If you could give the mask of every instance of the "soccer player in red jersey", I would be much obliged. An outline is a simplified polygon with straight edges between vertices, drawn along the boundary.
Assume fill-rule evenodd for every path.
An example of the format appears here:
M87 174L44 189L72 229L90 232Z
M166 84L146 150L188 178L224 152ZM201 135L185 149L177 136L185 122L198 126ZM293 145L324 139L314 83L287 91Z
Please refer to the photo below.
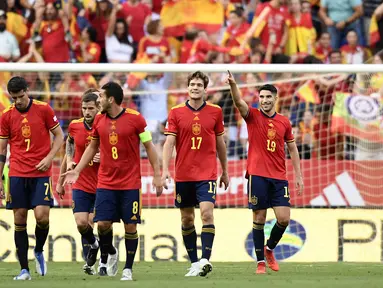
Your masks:
M98 242L93 233L93 217L94 205L96 197L97 177L99 166L99 152L93 160L89 162L87 167L81 173L78 180L72 187L72 207L77 227L82 237L83 253L88 262L82 267L85 273L91 275L95 274L94 266L99 248ZM86 148L90 143L93 131L93 123L98 110L97 99L98 101L98 90L94 89L90 89L84 93L82 100L82 110L83 118L78 119L71 122L68 128L68 136L66 146L66 154L63 159L61 167L61 174L73 169L80 160ZM55 189L62 199L65 194L65 190L63 184L64 178L60 177Z
M249 135L249 151L247 164L249 208L253 210L253 239L258 265L256 274L266 274L265 257L270 268L275 271L279 271L279 266L273 254L273 250L281 239L290 221L290 196L286 174L284 145L286 141L293 164L296 177L295 184L300 196L303 190L303 183L300 166L300 159L289 119L275 112L275 104L278 98L276 88L272 85L265 85L259 88L260 109L250 108L241 97L233 75L228 71L228 77L227 81L230 85L233 102L246 122ZM266 245L264 247L264 227L267 211L269 207L273 208L277 221L272 230Z
M8 91L14 102L9 108L5 109L2 116L0 136L0 172L2 176L6 155L7 144L10 143L10 169L9 173L10 191L6 198L6 209L13 209L15 228L15 240L17 255L22 271L13 280L31 280L28 263L28 251L29 247L26 227L28 210L33 208L36 221L35 235L36 241L34 252L35 256L37 273L43 276L47 274L47 268L43 253L43 247L47 239L49 228L49 216L50 208L53 204L51 181L51 162L63 143L63 133L52 108L46 103L30 99L28 95L28 84L24 78L16 76L9 80L7 87ZM0 182L0 197L4 196L2 180ZM53 145L51 146L50 132L54 135Z
M223 135L224 130L222 109L218 106L205 102L204 98L209 81L208 77L199 71L188 76L188 87L189 99L186 103L173 107L169 114L165 133L167 137L163 151L163 167L162 184L167 188L166 180L170 178L169 163L175 145L176 148L175 187L175 206L181 210L182 233L185 246L191 262L191 267L185 276L206 276L213 268L209 261L211 254L215 232L213 211L216 198L217 172L217 152L223 170L220 179L220 186L224 185L226 190L228 183L226 148ZM199 204L203 226L201 235L202 247L202 258L198 262L197 251L197 236L194 225L195 214L194 207Z
M124 95L121 86L113 82L109 82L103 86L99 99L102 113L97 115L94 122L92 141L85 151L78 165L72 170L65 173L64 184L74 184L79 177L79 173L88 165L100 148L101 155L96 197L94 222L97 222L100 242L101 256L99 275L115 276L117 272L118 252L112 245L113 236L112 223L119 222L121 218L125 225L126 264L122 274L121 280L132 280L132 267L138 243L137 224L141 222L141 201L140 142L145 146L148 157L154 171L153 185L156 189L158 197L162 192L160 166L156 150L151 140L151 134L146 129L146 121L137 111L130 109L125 109L121 107Z

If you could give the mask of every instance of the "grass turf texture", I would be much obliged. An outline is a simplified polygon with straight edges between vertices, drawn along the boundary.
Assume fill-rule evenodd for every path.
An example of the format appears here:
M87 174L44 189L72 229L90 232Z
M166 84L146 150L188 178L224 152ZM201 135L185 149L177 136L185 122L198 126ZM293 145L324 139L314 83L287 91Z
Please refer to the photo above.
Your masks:
M383 287L383 278L382 265L375 263L320 263L316 264L296 263L281 263L279 272L268 271L267 275L255 275L255 263L213 263L213 272L207 277L183 277L188 267L188 263L162 262L135 263L133 275L135 281L120 281L122 270L124 263L119 263L119 271L116 277L102 277L85 275L82 271L82 263L48 263L48 275L43 277L39 276L35 273L34 262L30 261L32 281L13 281L13 277L19 272L19 265L15 263L8 263L0 262L0 287L36 287L40 288L49 287L89 287L93 288L118 287L191 287L195 288L206 287L242 287L281 287L285 288L292 287L296 288L305 287L364 287Z

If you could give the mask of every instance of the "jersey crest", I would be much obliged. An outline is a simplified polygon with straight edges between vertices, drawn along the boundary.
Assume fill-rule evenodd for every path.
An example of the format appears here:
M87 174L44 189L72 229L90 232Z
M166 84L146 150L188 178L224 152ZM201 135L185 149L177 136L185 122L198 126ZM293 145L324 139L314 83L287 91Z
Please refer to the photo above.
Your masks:
M194 123L192 126L192 133L195 135L199 135L201 132L201 125L197 123Z
M112 131L109 135L109 141L111 145L116 145L118 142L118 134L113 131L113 133Z
M22 122L23 125L21 129L22 133L22 136L25 138L29 138L31 135L31 129L29 125L28 126L28 122L27 117L26 119L24 115L24 120L23 118Z
M276 136L276 130L273 128L269 128L267 133L267 137L271 140L274 140Z

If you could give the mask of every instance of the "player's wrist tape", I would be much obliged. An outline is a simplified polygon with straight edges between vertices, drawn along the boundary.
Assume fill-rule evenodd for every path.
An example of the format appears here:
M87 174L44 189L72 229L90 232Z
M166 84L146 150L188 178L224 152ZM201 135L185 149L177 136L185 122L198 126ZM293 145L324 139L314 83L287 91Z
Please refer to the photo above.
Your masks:
M0 162L1 162L5 163L6 161L6 156L4 155L0 155Z

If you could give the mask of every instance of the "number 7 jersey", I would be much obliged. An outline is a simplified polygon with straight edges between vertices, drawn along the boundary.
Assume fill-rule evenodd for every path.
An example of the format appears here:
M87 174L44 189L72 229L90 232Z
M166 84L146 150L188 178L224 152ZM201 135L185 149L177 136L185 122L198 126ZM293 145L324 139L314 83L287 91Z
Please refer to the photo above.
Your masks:
M245 120L247 124L248 134L249 148L247 164L247 172L249 175L253 175L275 179L286 180L285 152L284 147L285 142L294 142L294 137L292 133L292 128L288 118L280 114L276 113L270 117L258 109L250 108L248 114Z
M191 107L188 102L174 107L170 111L165 130L165 135L172 135L176 137L176 170L175 180L179 182L213 180L217 180L217 160L216 137L224 134L224 130L222 110L219 106L211 104L206 102L197 110Z

